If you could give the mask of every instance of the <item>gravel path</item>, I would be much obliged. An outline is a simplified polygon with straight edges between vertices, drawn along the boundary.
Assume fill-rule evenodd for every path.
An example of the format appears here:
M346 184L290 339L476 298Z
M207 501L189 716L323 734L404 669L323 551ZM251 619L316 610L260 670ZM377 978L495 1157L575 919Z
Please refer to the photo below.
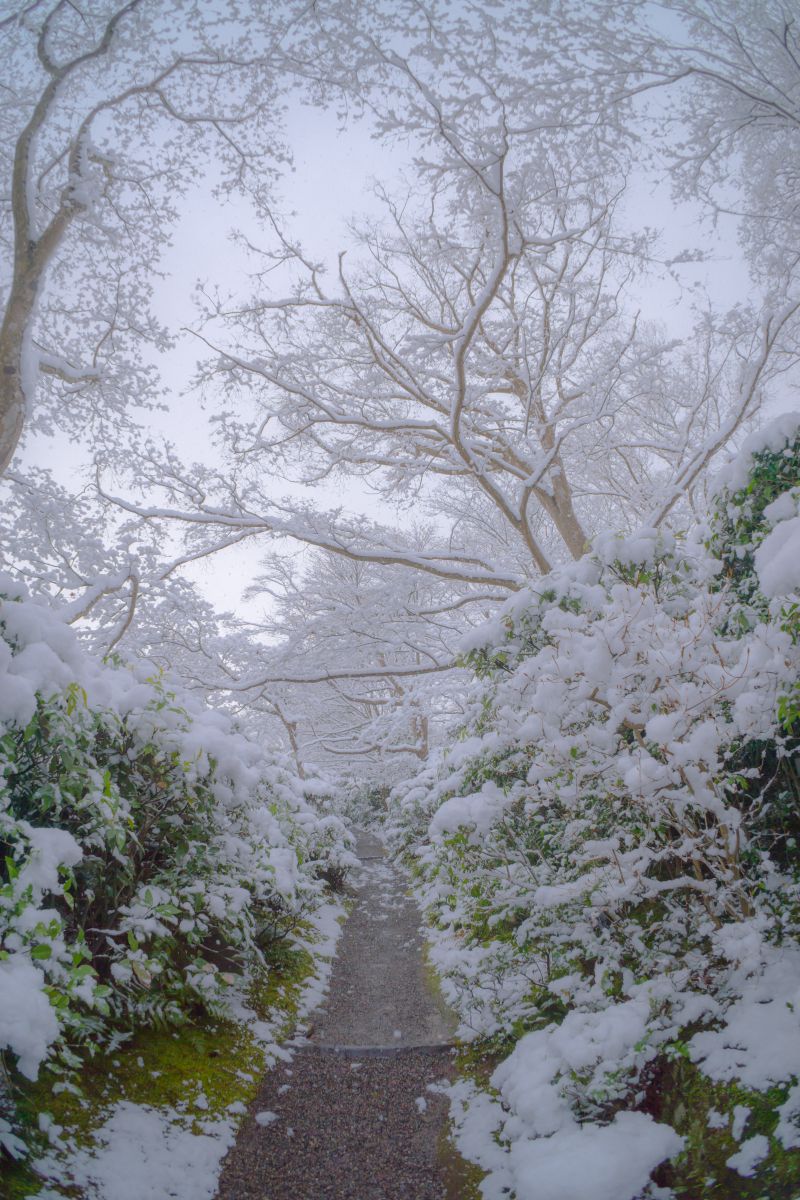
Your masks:
M446 1013L438 1007L425 980L422 955L424 942L420 930L420 914L415 902L406 893L406 881L384 857L381 842L370 834L359 834L356 852L363 865L354 882L359 894L341 937L329 995L324 1009L315 1015L312 1039L316 1045L335 1046L425 1046L449 1043L454 1029Z
M290 1064L278 1066L268 1074L235 1145L224 1162L218 1200L447 1200L448 1186L437 1152L447 1113L447 1100L432 1088L452 1075L449 1047L453 1024L425 984L419 910L405 894L405 880L384 858L379 839L363 833L356 848L363 865L352 881L357 891L353 911L345 925L325 1007L314 1014L310 1037L298 1047Z

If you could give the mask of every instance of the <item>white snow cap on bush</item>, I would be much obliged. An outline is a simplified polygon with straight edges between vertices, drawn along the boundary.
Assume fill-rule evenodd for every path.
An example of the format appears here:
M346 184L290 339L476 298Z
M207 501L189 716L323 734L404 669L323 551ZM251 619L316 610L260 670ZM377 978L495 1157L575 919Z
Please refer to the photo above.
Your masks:
M46 893L60 893L59 868L76 866L84 852L69 832L56 828L33 827L27 822L20 822L20 826L28 836L32 849L32 854L20 872L17 882L19 893L31 886L34 900L38 903Z
M800 590L800 515L796 515L798 504L792 503L793 513L788 519L780 518L755 551L754 560L761 590L769 598L781 597ZM789 493L784 493L780 500L793 500ZM774 511L779 501L768 507Z
M22 1074L33 1080L37 1078L39 1066L46 1056L49 1047L59 1034L59 1025L56 1014L44 990L44 974L21 952L0 961L0 1048L8 1048L17 1058L17 1065Z
M574 1200L578 1197L594 1200L633 1200L648 1183L652 1172L661 1162L676 1155L683 1146L683 1140L669 1126L655 1123L648 1115L636 1112L619 1112L608 1126L585 1124L559 1133L549 1138L518 1140L512 1144L509 1156L509 1167L517 1200Z
M756 430L748 436L730 461L722 467L715 477L713 483L713 491L718 494L724 490L734 494L746 486L752 469L754 456L765 451L778 454L800 434L800 412L794 411L781 414Z

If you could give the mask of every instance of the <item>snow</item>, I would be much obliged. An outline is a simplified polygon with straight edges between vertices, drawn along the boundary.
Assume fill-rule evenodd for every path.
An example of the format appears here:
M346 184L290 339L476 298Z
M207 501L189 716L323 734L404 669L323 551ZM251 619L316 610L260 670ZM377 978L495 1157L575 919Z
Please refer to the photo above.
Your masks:
M782 520L764 539L755 552L754 559L761 589L767 597L784 596L795 591L800 591L800 516L794 516L788 520Z
M711 1080L763 1091L778 1083L791 1084L776 1133L787 1147L800 1144L800 950L770 941L765 917L741 918L741 889L728 864L739 854L742 817L725 774L732 744L772 736L781 686L796 676L797 659L787 630L765 619L744 638L724 632L724 601L681 561L672 536L646 528L628 536L602 535L584 561L556 570L547 585L528 588L463 645L503 650L505 670L487 691L493 717L442 758L406 800L421 807L419 853L423 868L435 863L456 830L493 875L485 927L508 920L511 935L477 945L460 941L472 918L448 869L430 872L423 886L442 919L432 961L447 968L445 994L456 997L461 976L463 1024L479 1034L523 1026L548 987L562 1018L525 1034L490 1077L494 1095L457 1084L451 1090L458 1143L487 1170L486 1200L512 1192L521 1200L631 1200L646 1189L655 1166L681 1151L683 1138L642 1111L613 1111L629 1101L644 1069L679 1032L705 1025L688 1040L689 1056ZM29 720L36 693L51 695L74 683L127 718L138 737L155 730L198 778L217 762L213 783L221 814L235 814L265 778L261 750L234 732L226 718L187 700L191 721L149 711L150 689L136 672L112 670L85 658L68 629L46 608L10 594L1 608L6 640L0 642L0 726L17 727ZM219 1162L233 1136L233 1120L206 1119L192 1128L177 1114L121 1101L108 1116L89 1150L71 1150L70 1170L88 1198L211 1197ZM17 882L37 906L18 919L7 941L13 954L0 963L0 1041L17 1056L20 1070L33 1078L60 1028L44 989L47 969L23 954L23 934L52 910L37 907L62 890L62 876L84 853L70 833L18 821L27 849ZM265 895L294 901L304 882L300 853L267 803L255 807L247 829L221 819L219 839L234 874L203 890L203 913L219 919L246 910L256 875ZM772 527L754 554L763 593L775 599L800 588L800 516L794 491L772 502L765 515ZM307 944L319 965L300 998L299 1018L318 1005L328 985L343 908L331 903L312 910ZM632 920L623 957L614 960L605 931L651 897L658 897L670 949L659 958ZM124 928L140 939L169 932L170 891L154 885L120 909ZM264 1045L269 1063L288 1057L277 1021L258 1020L232 987L229 1008ZM519 813L527 831L546 828L555 807L565 810L556 853L506 835ZM790 435L785 420L747 443L724 486L738 486L740 464L765 446L780 449ZM756 1134L728 1159L728 1167L749 1178L769 1151L768 1139ZM648 568L665 559L665 597L629 583L617 566ZM299 789L289 805L293 821L322 843L329 830L302 802ZM472 770L477 760L497 763L515 755L514 770L500 783ZM530 945L561 949L571 938L582 952L545 966ZM732 1113L731 1136L741 1141L751 1110L739 1104ZM112 978L142 978L139 960L111 964ZM193 983L199 991L217 986L209 963ZM589 804L594 793L608 806L598 822ZM263 1110L253 1119L266 1128L280 1117ZM728 1118L714 1111L708 1127L725 1128ZM179 929L194 929L195 915L181 917ZM640 838L629 812L653 835ZM706 927L693 943L697 916ZM202 1094L193 1108L209 1109Z
M779 950L764 946L763 951L768 960L764 968L752 976L738 979L739 996L727 1009L721 1029L698 1032L689 1042L691 1058L701 1065L704 1073L716 1081L739 1081L745 1087L763 1091L774 1085L800 1077L800 950L789 948Z
M20 872L18 879L19 892L23 893L30 886L36 904L41 901L44 893L60 893L59 867L73 867L83 858L83 850L67 831L56 828L34 827L27 822L19 822L19 827L28 837L32 853Z
M794 490L790 490L783 493L764 508L763 515L770 525L774 526L782 521L788 520L797 515L800 493Z
M724 488L733 494L745 487L753 464L753 457L760 452L767 451L778 453L794 440L800 427L800 412L785 412L768 422L748 436L735 456L718 473L714 480L714 488L718 492Z
M18 1056L18 1069L28 1078L35 1080L41 1063L46 1056L49 1046L58 1037L59 1026L56 1014L44 990L45 976L22 953L16 953L0 961L0 1046L7 1047Z
M673 1045L714 1081L763 1092L778 1084L789 1087L774 1135L788 1148L800 1143L800 949L774 918L796 894L796 882L758 841L748 845L752 819L730 767L747 741L786 743L777 715L782 698L797 684L800 656L781 600L800 585L798 488L794 487L769 504L756 565L764 591L777 602L756 607L746 632L729 618L739 602L706 549L707 529L677 540L651 529L596 538L591 553L522 589L461 645L488 652L457 736L414 780L397 786L390 801L395 845L416 859L415 885L429 924L432 963L441 974L443 994L458 1012L463 1039L503 1034L517 1045L493 1072L488 1089L457 1085L450 1091L460 1149L486 1171L485 1197L586 1200L644 1194L653 1165L681 1148L679 1133L637 1111L647 1084L647 1066ZM744 484L753 454L766 447L781 452L796 435L799 418L793 415L746 444ZM745 1138L749 1111L741 1104L733 1116L710 1112L708 1126ZM735 1169L757 1171L762 1143L749 1139ZM650 930L640 912L659 914Z
M779 1117L779 1121L774 1133L786 1149L795 1149L800 1148L800 1083L795 1083L789 1090L786 1100L777 1110Z
M621 1112L607 1125L569 1123L549 1136L532 1137L513 1109L509 1115L491 1096L462 1081L444 1089L452 1104L451 1115L456 1143L461 1153L488 1173L480 1188L485 1200L500 1200L512 1193L520 1200L635 1200L647 1185L656 1166L680 1152L684 1140L669 1127L642 1113Z
M45 1157L35 1165L51 1182L74 1181L86 1200L211 1200L215 1196L222 1159L234 1140L236 1130L247 1109L239 1100L230 1104L224 1117L202 1117L191 1125L191 1118L180 1112L120 1101L95 1133L90 1148L68 1147L67 1152ZM337 902L331 902L306 917L313 928L310 936L299 942L315 956L315 969L300 991L296 1019L302 1019L326 994L345 909ZM245 1023L249 1033L261 1042L267 1068L292 1059L293 1049L277 1043L285 1028L285 1014L277 1009L272 1019L261 1020L248 1008L241 994L231 989L227 1007L232 1017ZM263 1109L253 1116L257 1124L266 1128L279 1119L279 1114ZM210 1105L202 1090L191 1100L191 1107L202 1114ZM254 1076L242 1071L240 1077L250 1081ZM41 975L28 964L24 964L41 980ZM0 973L7 964L0 961Z
M743 1105L735 1105L733 1112L733 1119L731 1125L731 1136L737 1141L741 1141L742 1136L746 1127L747 1120L749 1119L752 1110L748 1107Z
M499 813L508 803L508 798L494 782L486 781L479 792L465 796L456 797L443 803L433 817L430 826L430 835L435 838L453 833L461 826L472 825L477 836L487 831Z
M622 1112L607 1126L588 1125L547 1138L517 1142L511 1146L509 1168L518 1200L575 1200L578 1196L596 1200L633 1200L647 1183L654 1168L681 1151L683 1140L668 1126L658 1124L645 1114Z
M608 532L601 533L593 540L592 547L594 555L605 564L622 563L628 566L644 566L652 562L655 556L674 553L675 541L674 535L662 529L642 527L630 536L622 536Z
M260 1126L265 1127L270 1125L279 1120L279 1114L272 1111L264 1110L256 1113L254 1117L255 1122Z
M321 905L307 917L312 929L311 939L298 939L298 944L310 950L315 957L315 969L313 974L304 984L299 997L297 1007L297 1020L302 1020L318 1007L327 994L329 987L338 940L341 934L346 912L344 906L337 901L331 901Z
M16 580L0 573L0 734L25 728L36 710L37 696L52 702L57 718L87 725L97 718L113 728L124 718L132 758L144 744L181 766L182 780L207 786L218 801L208 824L208 871L202 876L143 882L131 897L105 920L111 984L134 1006L125 988L132 980L146 989L157 973L175 966L149 954L148 939L189 933L213 923L231 923L231 943L247 947L261 905L293 912L311 928L304 941L316 965L300 999L300 1018L317 1004L327 986L343 909L338 903L326 904L318 867L328 859L346 863L348 837L339 818L319 815L305 800L304 785L262 747L241 733L223 712L209 710L195 694L163 691L151 680L152 664L106 665L86 652L62 615L42 600L31 600ZM72 1004L85 1012L94 1008L97 979L92 970L75 971L81 961L60 898L71 870L108 835L119 860L130 850L124 841L132 824L125 799L103 775L102 762L88 757L78 802L91 818L77 835L50 824L50 817L24 819L10 807L10 790L0 788L0 834L16 866L0 897L4 958L0 960L0 1049L9 1049L20 1072L33 1080L70 1022ZM285 1034L285 1014L262 1022L245 1005L234 977L208 963L191 961L176 966L182 986L239 1014L264 1047L268 1064L290 1055L278 1042ZM136 1139L160 1128L163 1154L185 1144L162 1114L123 1105L103 1128L109 1144L133 1155ZM103 1194L105 1163L113 1151L106 1147L83 1165ZM218 1153L202 1140L194 1144L197 1160ZM215 1145L229 1126L213 1126ZM50 1000L48 985L56 1001L68 996L66 1008ZM208 1107L208 1100L200 1095L194 1107ZM14 1146L11 1131L3 1130L4 1140Z
M17 677L9 671L5 671L3 675L3 686L0 690L0 723L6 726L26 726L34 715L36 708L36 696L34 687L25 679Z
M487 1198L500 1197L509 1186L520 1200L571 1200L585 1196L595 1200L629 1200L641 1192L655 1166L679 1152L684 1140L671 1128L642 1113L620 1112L610 1124L580 1123L571 1109L567 1092L572 1078L589 1071L596 1086L601 1087L605 1072L614 1070L637 1054L640 1043L646 1040L652 1005L650 995L644 989L639 997L595 1013L570 1012L562 1023L523 1035L510 1056L496 1068L489 1083L498 1093L498 1101L457 1084L449 1092L454 1102L457 1142L466 1156L492 1172L484 1190ZM498 1139L508 1148L498 1157Z
M85 1200L212 1200L215 1194L221 1161L234 1139L235 1127L232 1121L203 1119L201 1133L192 1132L186 1120L173 1111L122 1101L116 1105L104 1123L95 1133L92 1147L74 1148L69 1155L66 1169ZM36 1166L47 1177L64 1178L63 1165L45 1157Z
M755 1135L743 1143L740 1150L726 1160L726 1166L736 1171L742 1176L751 1177L755 1174L755 1170L758 1165L769 1153L769 1139L763 1135Z

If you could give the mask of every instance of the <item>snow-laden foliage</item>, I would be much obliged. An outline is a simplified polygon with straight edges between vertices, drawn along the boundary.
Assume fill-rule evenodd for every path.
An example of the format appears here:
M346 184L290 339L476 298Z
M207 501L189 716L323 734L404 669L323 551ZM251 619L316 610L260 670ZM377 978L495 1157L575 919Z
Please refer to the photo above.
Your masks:
M155 1022L180 1022L196 1007L219 1011L241 974L268 962L270 945L289 934L322 900L325 877L346 867L348 837L338 819L313 812L295 775L235 729L228 717L174 691L145 668L104 665L89 656L60 616L44 602L31 600L10 576L0 578L0 838L4 860L0 880L0 1047L21 1074L34 1079L42 1063L52 1058L55 1069L75 1066L74 1047L107 1043L120 1030Z
M584 559L555 571L514 598L463 647L482 688L460 740L394 795L395 838L415 860L428 913L437 928L435 958L467 1034L493 1037L503 1047L521 1038L491 1079L499 1098L473 1097L465 1110L463 1130L496 1129L504 1151L486 1141L481 1162L519 1196L550 1197L542 1170L582 1161L600 1195L605 1185L594 1172L618 1159L619 1145L634 1134L652 1149L632 1175L609 1174L608 1194L618 1200L640 1194L654 1165L680 1150L680 1138L651 1117L661 1113L657 1070L682 1055L712 1079L759 1090L784 1084L775 1136L786 1148L800 1146L799 890L797 749L800 642L796 540L800 445L797 414L755 435L722 479L711 527L682 538L645 529L633 537L600 536Z

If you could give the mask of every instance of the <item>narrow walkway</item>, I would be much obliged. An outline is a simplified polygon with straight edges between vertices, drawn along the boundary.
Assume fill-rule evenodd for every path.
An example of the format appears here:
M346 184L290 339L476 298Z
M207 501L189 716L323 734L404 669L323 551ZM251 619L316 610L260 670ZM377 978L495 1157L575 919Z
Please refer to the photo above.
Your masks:
M299 1047L291 1063L271 1070L223 1168L218 1200L446 1200L448 1189L438 1152L447 1112L447 1100L427 1087L451 1076L449 1045L453 1026L425 983L419 909L405 893L405 881L385 859L379 839L362 833L356 851L363 864L352 882L357 891L354 907L342 934L326 1006L315 1014L309 1040Z

